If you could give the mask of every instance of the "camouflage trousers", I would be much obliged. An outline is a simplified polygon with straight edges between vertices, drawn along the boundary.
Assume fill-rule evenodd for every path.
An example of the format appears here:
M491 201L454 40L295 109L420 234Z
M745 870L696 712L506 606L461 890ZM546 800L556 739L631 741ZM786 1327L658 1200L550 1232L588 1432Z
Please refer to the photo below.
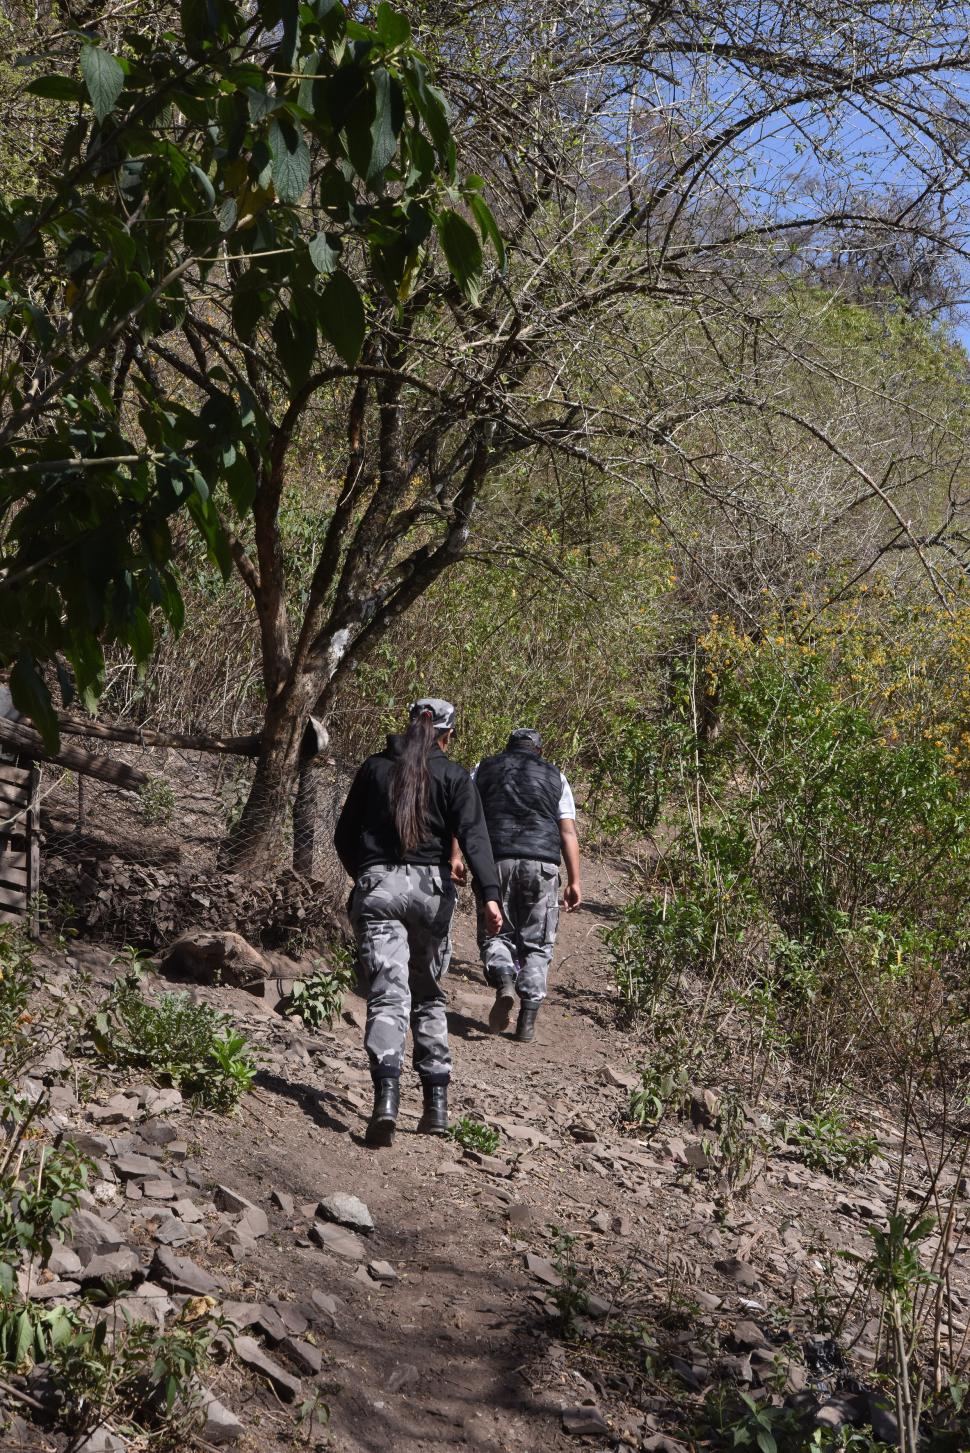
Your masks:
M368 867L358 879L348 909L358 945L361 988L367 997L366 1048L373 1078L398 1078L402 1071L408 1022L413 1034L413 1066L425 1084L448 1084L451 1066L444 992L441 985L451 958L450 928L457 895L448 871L437 866L389 864Z
M557 865L527 858L502 858L496 862L504 917L502 931L492 938L486 935L481 901L478 897L478 942L487 982L496 989L502 981L513 980L517 994L524 1000L536 1002L546 997L548 976L559 919L559 869Z

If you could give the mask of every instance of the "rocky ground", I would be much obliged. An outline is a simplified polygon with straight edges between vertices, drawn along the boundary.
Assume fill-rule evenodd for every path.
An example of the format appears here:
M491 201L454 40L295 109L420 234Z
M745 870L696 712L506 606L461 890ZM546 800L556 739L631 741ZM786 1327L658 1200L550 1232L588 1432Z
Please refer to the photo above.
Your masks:
M306 1446L346 1453L422 1453L432 1449L529 1450L566 1448L680 1450L705 1446L689 1429L706 1392L717 1384L772 1391L824 1422L875 1422L877 1434L892 1436L891 1412L866 1390L878 1326L850 1306L840 1341L856 1343L847 1369L827 1330L847 1302L858 1273L836 1253L868 1250L867 1224L883 1222L893 1194L899 1135L875 1106L870 1119L883 1153L851 1183L812 1172L784 1150L771 1156L744 1198L725 1205L711 1179L705 1124L716 1112L715 1087L697 1087L692 1115L640 1140L621 1123L641 1051L636 1036L617 1027L614 994L598 931L627 892L621 871L602 864L588 869L586 906L563 921L551 995L529 1047L487 1033L489 995L477 966L470 913L460 913L449 995L455 1062L451 1114L479 1116L502 1132L496 1154L465 1153L454 1142L415 1135L420 1096L415 1078L405 1079L401 1127L393 1148L370 1152L362 1140L371 1091L361 1046L362 1002L351 995L331 1032L309 1033L252 994L229 988L194 990L232 1015L265 1060L257 1086L230 1120L183 1105L176 1092L105 1077L89 1082L56 1064L48 1067L62 1130L97 1159L98 1177L65 1245L24 1284L32 1297L68 1302L97 1287L121 1310L162 1322L190 1298L208 1298L235 1329L235 1352L206 1371L207 1420L199 1446L275 1453ZM18 1416L30 1407L11 1400L5 1450L64 1447ZM970 1279L961 1267L949 1290L947 1335L965 1335ZM91 972L95 1000L118 972L107 952L88 946L71 949ZM67 983L64 956L50 951L48 987ZM104 1429L87 1453L130 1447ZM927 1189L908 1168L904 1194L914 1206ZM19 1391L42 1401L42 1390L26 1382Z

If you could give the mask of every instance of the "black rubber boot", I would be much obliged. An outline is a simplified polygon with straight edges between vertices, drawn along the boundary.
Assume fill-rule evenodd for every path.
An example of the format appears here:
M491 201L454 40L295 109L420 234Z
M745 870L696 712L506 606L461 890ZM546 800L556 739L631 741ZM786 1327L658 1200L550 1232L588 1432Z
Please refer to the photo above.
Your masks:
M365 1135L365 1144L375 1147L389 1147L393 1141L400 1100L400 1081L396 1078L384 1078L374 1080L374 1104L371 1117Z
M511 979L503 979L496 989L495 999L489 1014L489 1028L494 1033L502 1033L508 1029L511 1021L512 1012L515 1003L514 984Z
M531 1042L534 1038L536 1021L540 1006L539 1001L530 1001L523 999L520 1004L515 1033L515 1039L519 1042Z
M424 1108L417 1127L418 1133L434 1135L445 1135L448 1131L447 1085L425 1085L423 1086Z

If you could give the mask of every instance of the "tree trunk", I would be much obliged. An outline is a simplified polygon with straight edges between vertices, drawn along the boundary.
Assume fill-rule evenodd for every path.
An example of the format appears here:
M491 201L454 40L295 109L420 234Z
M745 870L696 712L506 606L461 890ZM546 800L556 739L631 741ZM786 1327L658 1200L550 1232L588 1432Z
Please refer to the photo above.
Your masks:
M311 675L303 675L284 689L268 707L261 737L261 747L252 786L240 820L229 836L224 853L225 865L232 871L266 875L288 860L285 850L290 802L307 718L318 691L318 685Z

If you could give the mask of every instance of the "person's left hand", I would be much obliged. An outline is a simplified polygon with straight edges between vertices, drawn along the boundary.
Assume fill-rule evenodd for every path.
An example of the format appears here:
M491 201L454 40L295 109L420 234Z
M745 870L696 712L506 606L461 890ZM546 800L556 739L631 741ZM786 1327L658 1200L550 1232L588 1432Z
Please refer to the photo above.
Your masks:
M459 886L465 886L468 879L467 868L461 856L452 859L450 865L452 881Z

